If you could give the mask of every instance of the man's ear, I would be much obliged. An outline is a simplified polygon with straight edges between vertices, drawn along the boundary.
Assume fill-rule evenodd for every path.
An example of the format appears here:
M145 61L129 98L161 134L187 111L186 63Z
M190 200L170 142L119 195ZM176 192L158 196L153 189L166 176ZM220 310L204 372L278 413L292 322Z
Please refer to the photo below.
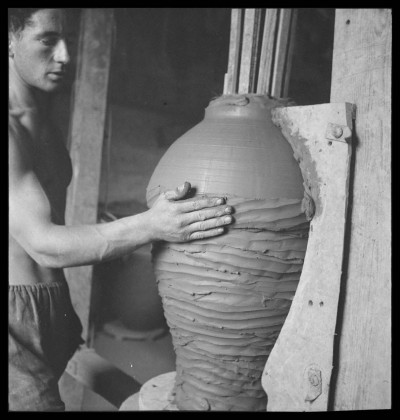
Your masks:
M13 58L14 56L14 50L15 40L15 36L14 34L9 32L8 41L8 51L9 57Z

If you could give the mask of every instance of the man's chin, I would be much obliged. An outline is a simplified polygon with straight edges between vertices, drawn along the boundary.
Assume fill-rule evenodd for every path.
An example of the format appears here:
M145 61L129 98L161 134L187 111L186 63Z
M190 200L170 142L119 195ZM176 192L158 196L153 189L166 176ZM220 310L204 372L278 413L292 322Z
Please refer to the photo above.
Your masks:
M55 82L47 84L45 89L44 90L49 93L57 92L61 90L66 85L64 81L60 81L56 83Z

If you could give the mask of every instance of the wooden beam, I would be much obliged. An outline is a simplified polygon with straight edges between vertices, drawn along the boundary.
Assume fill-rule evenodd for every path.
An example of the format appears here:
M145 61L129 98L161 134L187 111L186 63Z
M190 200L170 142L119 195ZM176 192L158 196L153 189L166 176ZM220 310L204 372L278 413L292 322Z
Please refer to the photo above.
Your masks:
M224 94L233 94L237 92L238 79L239 71L239 60L241 44L241 29L242 9L232 9L231 14L231 23L230 42L229 51L228 66L228 70L225 76L224 85Z
M224 82L224 94L243 93L271 94L277 97L287 96L289 84L293 49L295 38L295 28L297 16L297 9L265 9L265 17L262 29L262 17L263 9L244 9L243 35L241 21L243 12L239 9L232 9L230 45L228 69ZM261 31L264 32L261 38Z
M260 55L259 48L261 41L261 27L262 9L255 9L254 25L252 47L251 54L251 58L248 88L250 93L256 93L257 79L260 62Z
M245 9L244 25L242 46L240 64L239 82L238 93L247 93L251 92L255 69L255 63L256 59L254 56L256 56L260 17L260 9ZM254 70L252 74L252 66Z
M391 95L392 43L392 9L336 9L332 75L331 102L349 101L357 105L356 137L353 180L351 186L351 211L349 215L348 252L343 277L343 293L341 297L338 326L337 367L332 409L345 410L391 409L391 397L391 239Z
M106 111L108 83L110 64L113 27L113 9L99 9L89 8L82 11L76 79L73 97L73 106L68 144L73 166L73 178L67 194L66 219L66 224L89 224L97 222L97 211L99 192L102 146ZM91 326L92 306L92 294L93 290L92 275L93 270L91 266L64 269L70 290L72 303L83 325L83 337L88 345L92 346L93 330ZM60 381L60 388L66 406L79 411L83 404L85 392L83 385L77 382L73 383L68 378L68 374L64 374Z
M292 15L291 20L289 37L287 54L285 67L283 84L282 91L282 97L288 97L291 72L292 66L293 54L296 42L296 33L298 9L292 9Z
M140 390L141 384L131 377L97 354L94 349L84 348L77 351L67 365L66 372L73 378L81 384L98 394L116 407L118 407L129 397Z
M271 92L270 82L272 71L276 27L277 25L278 9L266 9L262 42L260 63L258 76L257 91L256 89L257 94L266 94Z
M273 73L271 91L271 95L278 98L283 96L283 85L285 78L285 72L287 69L287 59L289 47L291 19L292 17L293 9L279 9L279 23L276 44Z
M273 122L278 126L291 145L303 175L305 190L305 199L303 203L307 216L312 217L306 254L300 280L288 315L277 340L269 356L263 373L262 384L268 396L267 411L327 411L329 390L333 360L334 338L338 305L344 248L344 239L350 169L351 148L349 144L352 132L352 105L341 103L310 106L279 108L272 111Z
M102 149L105 123L113 25L113 9L101 9L89 8L82 11L80 46L78 58L70 136L70 152L73 168L73 178L67 194L66 224L91 224L97 222L97 214L100 178ZM89 317L92 288L92 266L86 266L65 269L71 293L72 301L83 325L83 332L84 338L90 345L90 321Z
M84 398L86 394L86 387L82 384L73 379L65 370L58 383L60 392L61 398L65 405L65 411L82 411L84 403Z

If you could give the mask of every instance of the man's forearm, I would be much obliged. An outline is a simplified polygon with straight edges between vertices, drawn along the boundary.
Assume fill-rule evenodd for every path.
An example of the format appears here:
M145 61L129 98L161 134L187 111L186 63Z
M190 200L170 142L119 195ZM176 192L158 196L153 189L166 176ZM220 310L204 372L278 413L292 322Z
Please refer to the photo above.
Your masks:
M61 226L52 224L34 248L34 257L40 265L55 268L60 268L93 264L119 257L129 253L146 244L151 242L152 238L149 226L146 222L146 213L136 215L124 218L111 222L102 224L75 226Z
M185 188L165 192L161 194L150 209L142 213L103 224L68 226L57 225L51 222L49 206L42 196L42 206L39 200L32 199L23 201L20 197L25 195L12 196L10 211L12 215L10 232L30 256L41 266L52 268L60 268L92 264L129 254L141 246L156 240L161 240L171 242L181 242L191 240L195 240L222 234L225 226L232 222L232 207L224 205L224 199L216 197L201 197L194 199L181 200L191 185L185 182ZM26 201L30 202L30 207L26 206Z

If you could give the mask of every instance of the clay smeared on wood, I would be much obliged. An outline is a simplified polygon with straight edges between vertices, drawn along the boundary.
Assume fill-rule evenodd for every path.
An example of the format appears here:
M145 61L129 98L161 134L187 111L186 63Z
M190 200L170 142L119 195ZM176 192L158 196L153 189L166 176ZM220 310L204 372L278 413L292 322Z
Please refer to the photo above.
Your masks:
M293 155L300 167L303 176L304 196L302 206L308 220L311 221L315 214L316 216L320 214L322 210L321 205L319 184L320 182L320 178L316 169L316 164L311 157L305 145L307 140L302 138L297 132L294 132L293 123L290 119L272 110L271 113L274 124L281 129L282 133L293 149Z

